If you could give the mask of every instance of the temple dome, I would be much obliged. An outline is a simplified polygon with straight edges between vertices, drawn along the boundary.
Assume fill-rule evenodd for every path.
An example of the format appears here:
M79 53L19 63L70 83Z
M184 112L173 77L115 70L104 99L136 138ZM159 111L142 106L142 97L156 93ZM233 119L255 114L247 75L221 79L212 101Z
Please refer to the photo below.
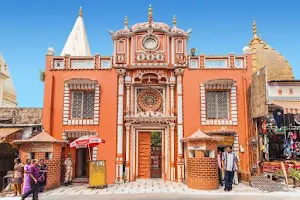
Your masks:
M52 44L48 49L47 51L47 55L55 55L55 51L53 47L52 48Z
M256 27L256 23L254 21L253 26L253 38L250 42L249 46L251 50L252 54L253 68L253 72L255 72L262 68L266 66L267 72L267 79L268 81L275 80L292 80L294 79L294 75L292 69L292 68L288 62L284 57L283 55L278 52L273 48L266 43L262 38L257 35Z

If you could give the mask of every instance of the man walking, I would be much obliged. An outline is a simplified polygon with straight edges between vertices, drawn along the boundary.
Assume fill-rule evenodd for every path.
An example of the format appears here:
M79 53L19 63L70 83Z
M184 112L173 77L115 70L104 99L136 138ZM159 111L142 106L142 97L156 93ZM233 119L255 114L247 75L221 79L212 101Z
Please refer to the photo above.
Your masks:
M64 180L65 186L71 185L69 184L72 184L72 180L73 168L73 162L71 158L71 153L69 153L67 158L66 159L64 163L65 169L65 182Z
M23 200L29 196L31 194L33 194L32 199L34 200L38 200L38 185L39 175L38 160L33 158L32 163L29 168L29 175L30 179L29 182L30 186L30 190L27 192L23 194L22 199Z
M223 160L223 168L225 172L225 187L224 191L231 191L232 189L232 187L234 175L236 168L238 168L238 160L236 155L233 151L232 153L232 148L230 145L228 148L227 146L227 151L228 152L224 153Z

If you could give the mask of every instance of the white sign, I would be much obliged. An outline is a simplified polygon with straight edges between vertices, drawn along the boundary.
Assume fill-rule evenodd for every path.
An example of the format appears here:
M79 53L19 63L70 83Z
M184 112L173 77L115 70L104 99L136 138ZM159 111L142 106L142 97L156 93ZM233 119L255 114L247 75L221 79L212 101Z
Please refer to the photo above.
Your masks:
M49 143L32 143L31 153L32 152L53 152L53 144Z
M202 145L200 146L188 146L188 150L206 150L206 145Z

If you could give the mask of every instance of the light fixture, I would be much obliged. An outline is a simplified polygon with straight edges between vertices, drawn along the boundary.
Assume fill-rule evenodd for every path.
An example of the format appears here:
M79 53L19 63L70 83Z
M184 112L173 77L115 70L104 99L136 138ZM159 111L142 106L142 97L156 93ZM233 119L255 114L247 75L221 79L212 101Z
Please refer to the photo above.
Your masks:
M196 48L192 48L191 47L190 52L192 56L195 56L196 50Z

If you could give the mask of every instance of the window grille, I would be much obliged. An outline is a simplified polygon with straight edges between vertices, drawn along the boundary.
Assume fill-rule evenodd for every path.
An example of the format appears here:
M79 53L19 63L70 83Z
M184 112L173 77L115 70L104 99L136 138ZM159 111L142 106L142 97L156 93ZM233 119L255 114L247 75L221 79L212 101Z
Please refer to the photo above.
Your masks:
M206 103L207 115L207 119L228 119L229 117L229 92L225 91L207 91L206 94Z
M90 119L94 117L94 92L88 91L76 91L72 92L72 118L83 119Z

